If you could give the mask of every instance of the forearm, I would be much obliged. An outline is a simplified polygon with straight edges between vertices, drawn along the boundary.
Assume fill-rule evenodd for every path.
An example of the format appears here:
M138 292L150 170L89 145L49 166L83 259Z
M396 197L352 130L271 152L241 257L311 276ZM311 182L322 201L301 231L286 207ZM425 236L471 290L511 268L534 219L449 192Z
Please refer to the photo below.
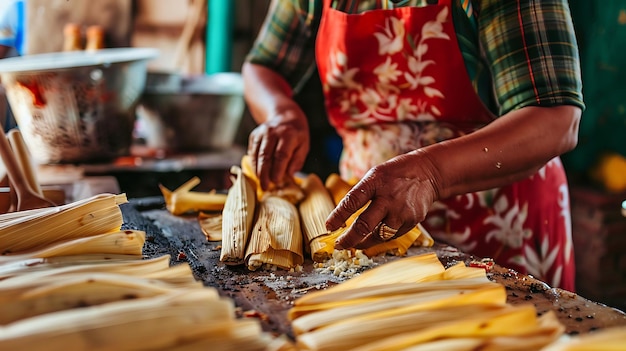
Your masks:
M283 111L294 108L300 109L292 98L292 90L288 83L281 75L267 67L261 65L245 62L242 68L242 73L245 85L244 96L251 113L256 122L260 124L267 121L272 116L277 116L281 115Z
M445 198L456 195L502 186L528 177L550 160L574 148L577 142L578 126L581 112L579 108L570 105L550 108L526 107L503 116L478 131L460 138L436 144L414 152L417 157L429 163L433 169L435 186L438 192L438 198Z

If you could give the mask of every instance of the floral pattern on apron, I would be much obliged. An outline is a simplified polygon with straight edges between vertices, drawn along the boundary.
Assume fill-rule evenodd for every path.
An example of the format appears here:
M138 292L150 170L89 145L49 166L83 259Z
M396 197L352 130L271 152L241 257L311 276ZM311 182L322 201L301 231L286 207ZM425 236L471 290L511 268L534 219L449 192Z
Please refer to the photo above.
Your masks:
M340 163L340 175L347 180L358 180L372 167L400 154L441 141L467 134L488 123L495 118L479 99L469 77L459 48L451 15L451 0L441 0L435 5L367 11L359 14L347 14L331 8L330 0L326 0L316 44L316 57L330 122L342 137L344 148ZM459 196L435 203L423 224L436 239L452 244L464 251L482 257L490 257L500 264L524 273L532 274L554 286L574 291L574 267L567 183L560 159L555 158L532 177L502 188Z

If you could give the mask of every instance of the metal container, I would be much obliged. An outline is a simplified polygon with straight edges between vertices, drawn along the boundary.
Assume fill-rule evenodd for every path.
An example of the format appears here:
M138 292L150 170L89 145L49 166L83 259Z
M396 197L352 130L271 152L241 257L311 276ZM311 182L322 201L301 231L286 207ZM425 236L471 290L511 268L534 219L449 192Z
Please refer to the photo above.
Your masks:
M82 51L32 55L0 60L0 76L17 123L35 160L40 163L71 163L105 161L128 154L132 140L135 117L135 109L146 82L147 61L156 57L159 53L153 48L116 48L90 52Z
M227 149L233 145L245 108L245 103L243 97L243 79L239 73L219 73L215 74L183 77L179 89L167 90L162 83L156 88L147 86L145 91L140 100L140 104L137 110L137 121L136 136L144 140L147 147L173 152L191 152Z

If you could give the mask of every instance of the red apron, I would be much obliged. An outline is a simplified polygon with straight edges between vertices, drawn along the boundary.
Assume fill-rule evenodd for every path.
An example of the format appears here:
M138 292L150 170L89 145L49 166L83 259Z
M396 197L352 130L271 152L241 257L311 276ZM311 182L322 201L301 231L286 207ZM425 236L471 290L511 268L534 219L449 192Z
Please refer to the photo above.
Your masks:
M331 8L329 0L324 0L324 9L316 44L317 65L324 91L327 111L331 123L342 137L344 148L340 163L341 176L347 180L359 179L372 167L400 154L437 142L470 133L496 118L479 99L468 75L463 57L458 46L452 15L451 0L442 0L436 5L367 11L359 14L348 14ZM560 160L556 157L532 177L506 187L460 196L435 203L423 224L435 238L481 257L490 257L500 264L540 278L554 286L574 291L574 265L567 182Z

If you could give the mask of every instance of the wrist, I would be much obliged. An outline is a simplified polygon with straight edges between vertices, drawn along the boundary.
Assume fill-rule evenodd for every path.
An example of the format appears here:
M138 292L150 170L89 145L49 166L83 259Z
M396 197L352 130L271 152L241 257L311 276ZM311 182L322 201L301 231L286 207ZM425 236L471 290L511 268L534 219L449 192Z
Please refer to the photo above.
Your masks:
M287 123L295 125L308 131L308 122L307 118L305 114L297 103L294 100L288 99L286 101L278 103L275 105L268 115L268 120L266 121L271 124L275 123L280 124Z
M433 202L441 199L445 199L451 195L446 192L446 183L441 169L438 165L437 158L435 154L430 147L426 147L413 151L417 159L421 173L425 175L427 179L422 179L429 183L433 191Z

